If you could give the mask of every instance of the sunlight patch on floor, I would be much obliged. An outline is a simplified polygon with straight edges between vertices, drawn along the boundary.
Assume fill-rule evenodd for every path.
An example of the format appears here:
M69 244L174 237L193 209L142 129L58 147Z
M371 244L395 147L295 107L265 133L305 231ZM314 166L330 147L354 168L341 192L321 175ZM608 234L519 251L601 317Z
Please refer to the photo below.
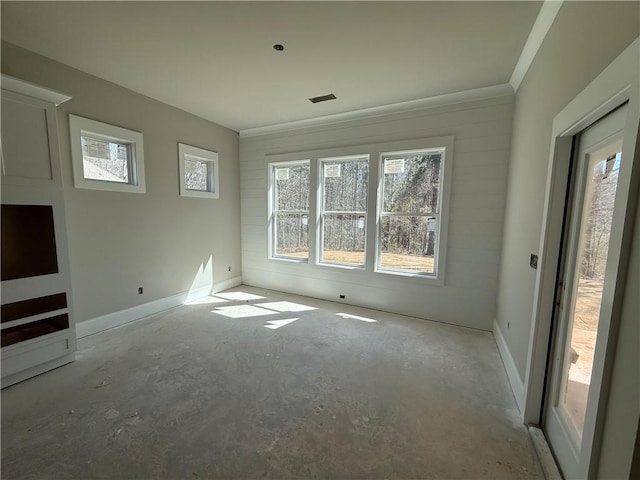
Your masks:
M264 327L275 330L276 329L280 328L293 322L299 320L299 318L294 318L290 319L272 320L267 321Z
M227 300L236 301L242 301L259 300L267 298L262 296L261 296L244 292L228 292L224 293L218 293L214 295Z
M234 306L217 307L212 313L216 313L231 318L243 318L277 314L278 312L251 305L236 305Z
M213 296L205 296L207 297L202 297L197 299L191 300L186 303L188 305L211 304L226 303L229 301L224 299Z
M377 322L377 320L365 317L358 316L344 313L337 313L336 315L346 319L353 319L371 323L373 323Z
M304 311L317 310L317 308L291 302L285 301L281 301L277 302L261 303L256 305L260 307L266 308L280 312L297 312Z

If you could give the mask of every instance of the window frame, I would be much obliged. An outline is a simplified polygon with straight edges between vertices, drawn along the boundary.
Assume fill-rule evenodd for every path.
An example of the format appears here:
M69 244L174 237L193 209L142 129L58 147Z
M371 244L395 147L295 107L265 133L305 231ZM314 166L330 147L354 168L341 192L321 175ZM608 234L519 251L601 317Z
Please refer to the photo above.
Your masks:
M373 282L382 281L384 276L394 275L402 282L441 287L445 285L448 244L448 236L453 166L455 161L454 136L450 135L444 136L422 137L404 140L393 140L380 142L294 151L285 153L273 152L265 153L267 200L266 219L268 223L268 238L266 248L267 259L296 265L306 265L299 268L338 269L342 275L354 275L353 281L358 281L355 276L366 275ZM438 254L435 260L435 275L384 269L378 268L380 245L380 215L382 198L381 193L384 175L380 175L382 167L382 154L401 152L443 149L444 153L441 165L440 217L438 237ZM320 226L320 214L322 210L321 169L318 164L323 159L364 156L369 155L368 190L365 240L366 244L364 267L347 264L320 262L321 235ZM309 253L308 258L274 255L273 208L274 199L273 184L274 166L290 165L302 162L310 164L309 177L308 243Z
M219 156L217 152L208 150L182 143L178 143L179 173L180 196L185 197L219 199ZM207 190L198 190L188 189L185 182L187 156L193 157L197 160L208 163L207 172Z
M312 225L311 219L312 185L312 171L310 158L309 159L298 160L271 162L268 165L269 172L268 205L268 258L272 260L286 261L297 263L309 263L312 257L311 245L313 240L311 239ZM277 201L276 200L277 188L275 176L275 172L277 168L301 166L306 164L309 168L309 205L307 210L276 210ZM292 214L296 214L307 215L308 244L308 254L306 258L298 257L290 255L277 254L276 250L277 244L277 228L275 220L276 216L281 212Z
M448 233L450 206L450 198L452 179L452 165L454 156L453 147L453 136L426 139L419 141L397 142L390 143L379 150L378 159L376 230L375 234L376 242L374 272L386 275L394 275L419 279L433 285L443 286L445 280L446 258L448 247ZM384 159L390 156L413 155L437 150L442 150L440 173L440 189L438 203L438 213L432 214L401 213L396 215L392 212L384 212ZM434 273L426 273L413 270L383 268L381 264L382 258L382 217L387 216L416 216L437 217L434 259Z
M324 266L332 266L355 269L365 269L367 262L367 236L368 231L369 193L371 163L371 157L369 153L364 153L360 154L350 154L338 156L326 156L318 157L317 161L318 165L318 209L317 220L318 224L317 233L317 255L316 264ZM367 166L367 185L366 189L367 193L365 202L366 210L362 211L325 211L325 186L324 165L327 163L347 163L357 160L366 160ZM335 215L350 215L363 216L365 220L364 231L364 261L360 264L327 260L323 259L324 251L324 218L326 214Z
M144 159L143 134L139 132L78 116L70 114L69 121L74 188L98 190L146 194ZM128 145L131 158L128 161L129 183L85 178L82 148L82 136L106 141Z

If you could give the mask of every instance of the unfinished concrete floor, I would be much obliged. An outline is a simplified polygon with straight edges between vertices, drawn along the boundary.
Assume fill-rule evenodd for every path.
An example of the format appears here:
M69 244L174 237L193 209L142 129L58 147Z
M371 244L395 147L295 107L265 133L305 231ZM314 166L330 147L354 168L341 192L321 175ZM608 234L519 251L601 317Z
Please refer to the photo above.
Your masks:
M114 478L170 479L225 478L429 479L482 478L527 479L544 477L525 427L521 425L492 334L260 289L240 287L202 303L186 306L80 340L76 362L2 391L2 479ZM236 292L245 292L259 298L246 299ZM299 319L287 324L267 321Z

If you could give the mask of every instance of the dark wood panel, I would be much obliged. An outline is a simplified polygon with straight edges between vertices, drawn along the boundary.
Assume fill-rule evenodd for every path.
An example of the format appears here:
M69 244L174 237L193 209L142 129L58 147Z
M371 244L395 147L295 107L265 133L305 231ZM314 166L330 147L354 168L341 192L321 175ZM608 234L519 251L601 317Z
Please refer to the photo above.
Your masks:
M68 315L63 314L38 321L2 330L1 335L1 346L4 347L35 338L69 328Z
M1 281L58 273L58 268L54 225L53 210L52 206L46 205L1 205Z
M23 318L65 308L67 307L67 303L66 292L57 294L20 301L6 304L1 306L1 322L4 323Z

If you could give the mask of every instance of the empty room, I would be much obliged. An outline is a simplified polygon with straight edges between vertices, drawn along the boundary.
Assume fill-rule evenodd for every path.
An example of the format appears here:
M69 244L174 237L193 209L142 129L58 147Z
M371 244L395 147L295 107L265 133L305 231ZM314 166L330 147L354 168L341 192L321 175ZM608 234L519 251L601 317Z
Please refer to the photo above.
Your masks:
M1 475L7 479L259 479L640 479L640 13L640 1L539 1L281 1L1 2Z

